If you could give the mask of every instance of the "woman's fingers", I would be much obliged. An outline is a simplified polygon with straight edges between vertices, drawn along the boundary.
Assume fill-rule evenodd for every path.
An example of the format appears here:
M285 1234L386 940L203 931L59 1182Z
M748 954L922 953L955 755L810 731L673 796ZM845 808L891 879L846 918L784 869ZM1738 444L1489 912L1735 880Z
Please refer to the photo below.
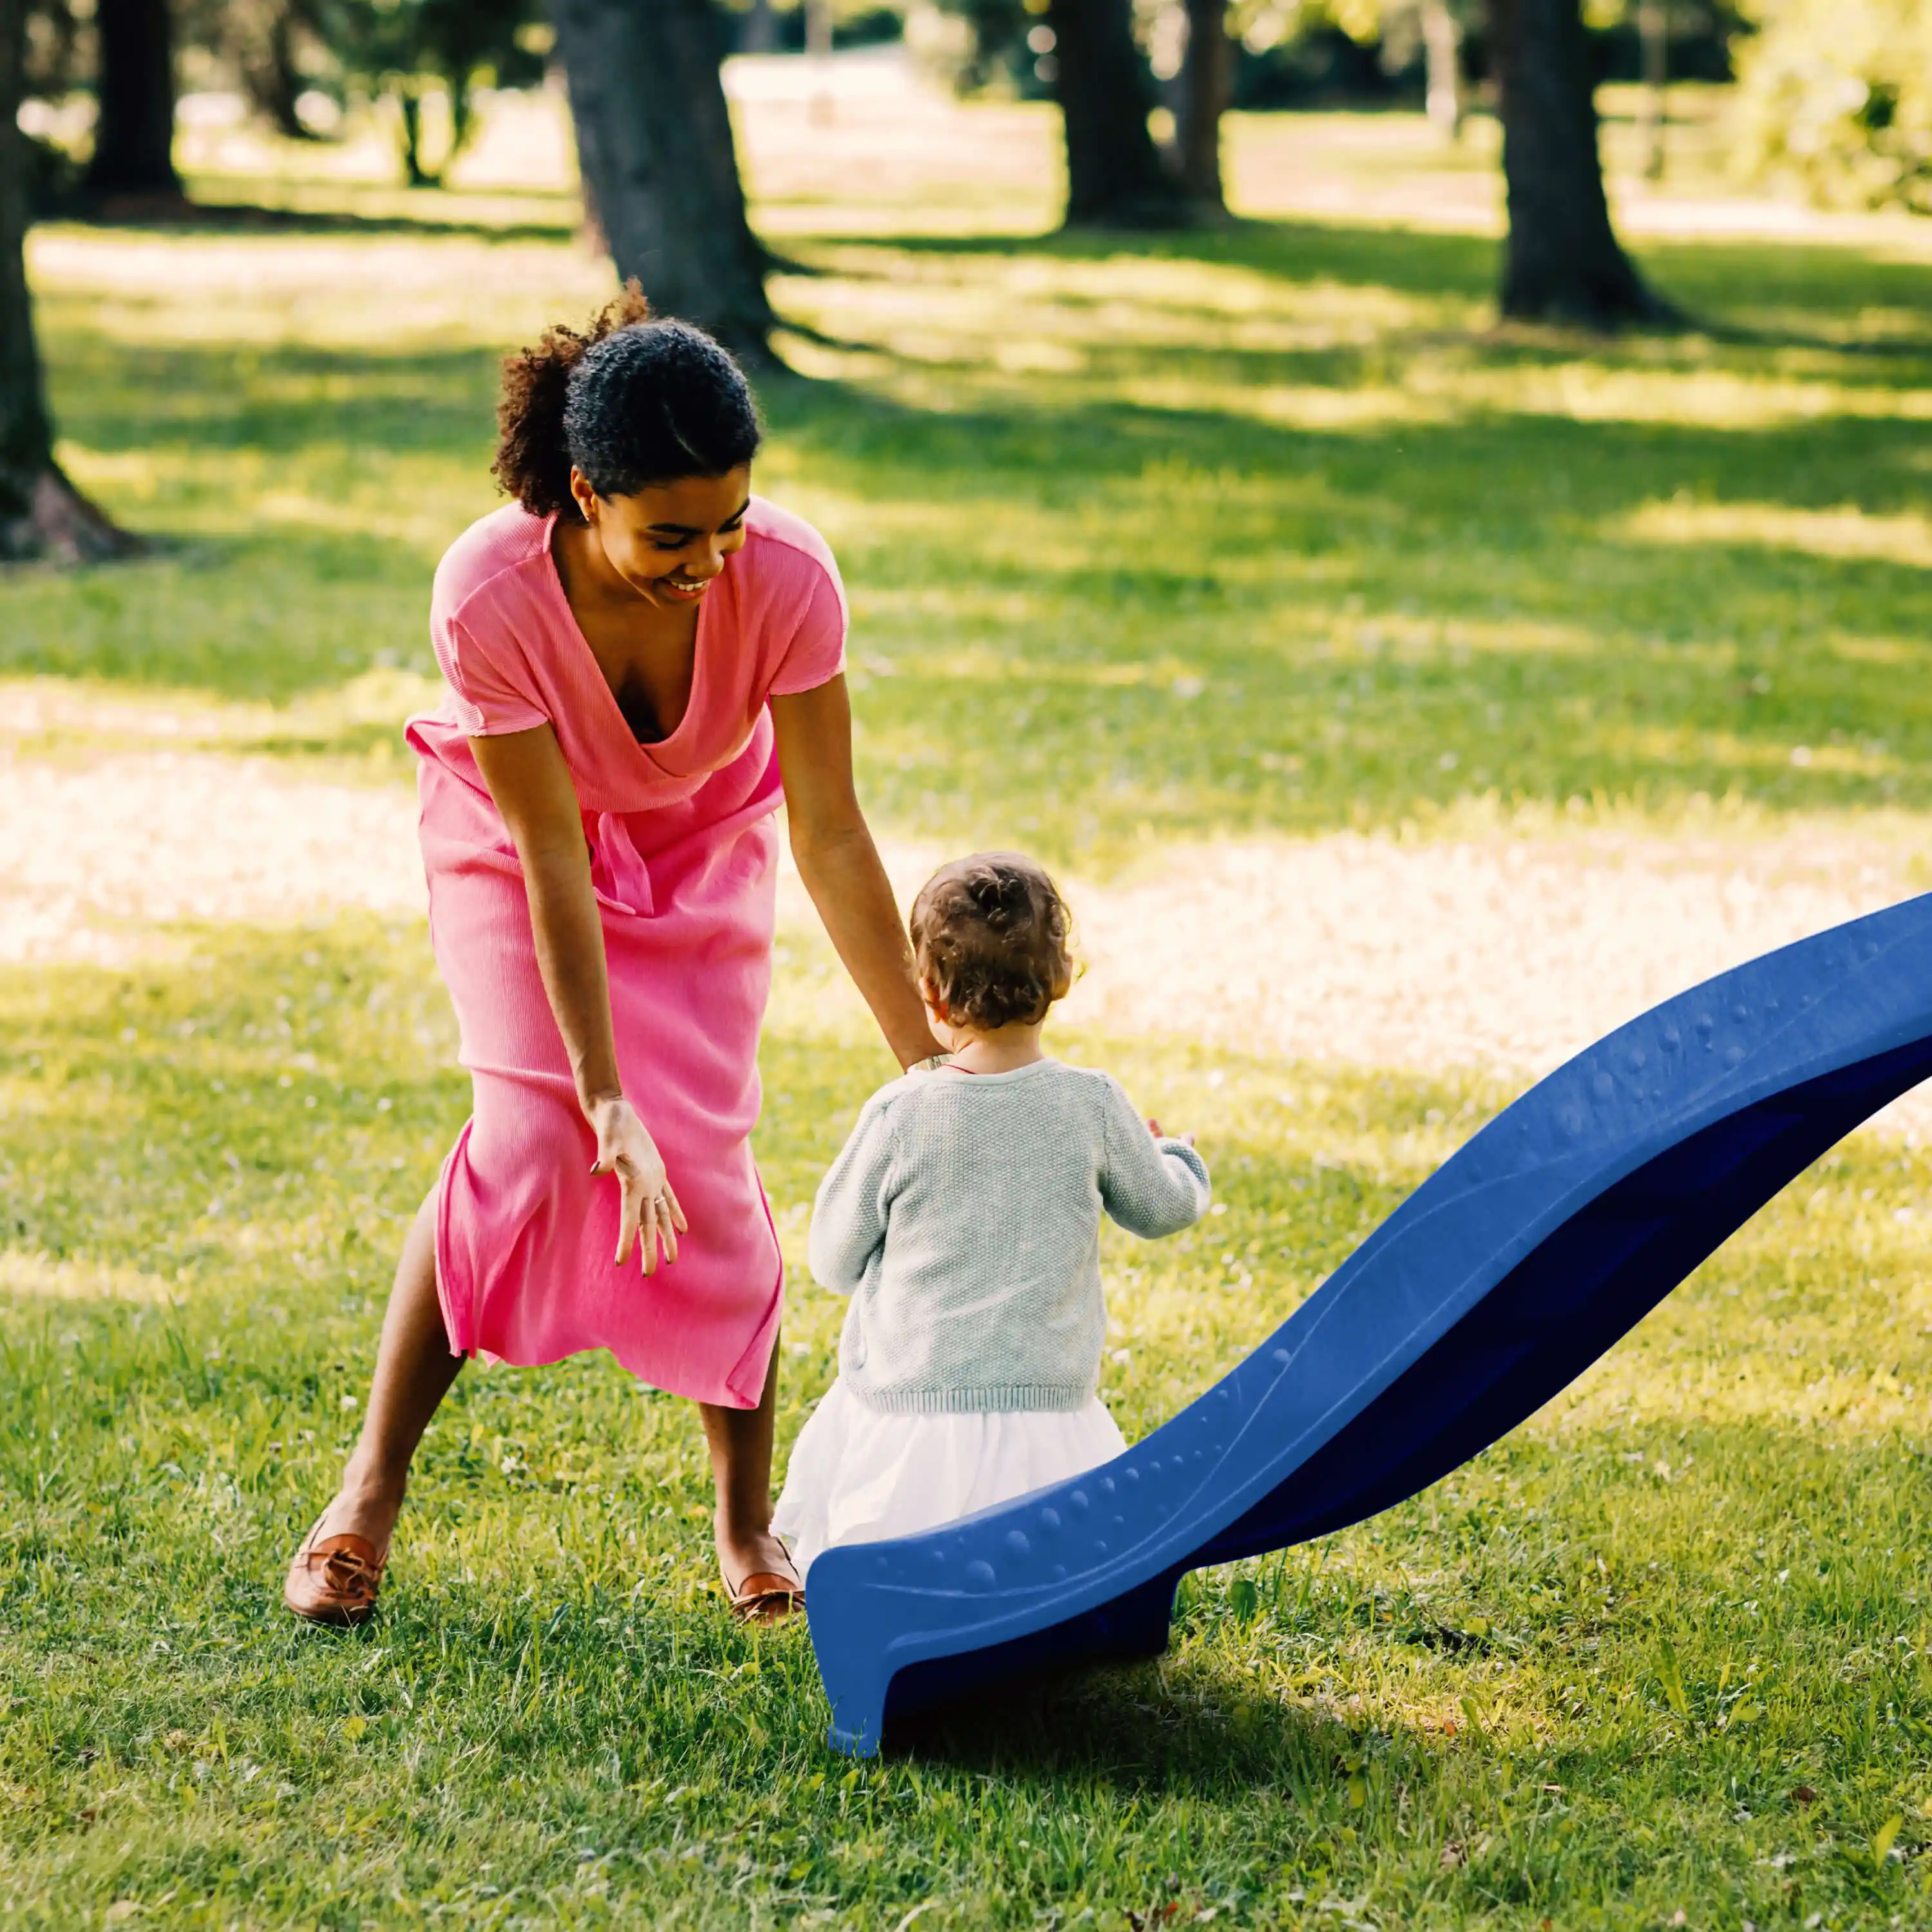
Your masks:
M658 1262L658 1240L660 1232L657 1201L654 1194L646 1193L642 1202L638 1233L641 1245L640 1259L642 1271L647 1277L655 1272Z
M637 1228L639 1205L634 1180L627 1172L620 1168L616 1171L620 1188L620 1218L615 1264L621 1266L629 1256Z
M677 1234L687 1228L686 1218L666 1177L662 1161L640 1121L621 1107L597 1120L598 1148L592 1174L614 1176L620 1188L620 1221L615 1263L626 1264L635 1246L643 1274L652 1274L661 1263L675 1262L678 1254Z
M688 1223L684 1212L668 1179L663 1184L662 1192L663 1198L668 1205L669 1219L678 1232L688 1232Z

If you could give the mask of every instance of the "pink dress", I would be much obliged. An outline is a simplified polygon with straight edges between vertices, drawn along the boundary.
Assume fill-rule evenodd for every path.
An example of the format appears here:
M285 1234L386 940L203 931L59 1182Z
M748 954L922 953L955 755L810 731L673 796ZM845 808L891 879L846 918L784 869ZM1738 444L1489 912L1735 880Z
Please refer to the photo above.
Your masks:
M631 1372L679 1395L736 1408L757 1405L782 1312L782 1262L748 1140L760 1110L756 1044L770 980L780 782L767 699L819 686L842 669L847 607L830 550L808 524L754 497L745 542L700 604L691 698L680 726L660 743L637 742L570 611L550 550L552 523L512 504L474 524L446 554L436 575L430 624L448 692L436 712L412 718L433 946L457 1012L474 1108L441 1173L436 1260L438 1291L452 1350L530 1365L604 1346ZM690 1224L676 1262L645 1277L636 1258L615 1266L618 1186L589 1172L596 1151L539 974L520 862L470 748L470 736L517 732L549 722L574 779L602 916L618 1059L625 1089L656 1142Z

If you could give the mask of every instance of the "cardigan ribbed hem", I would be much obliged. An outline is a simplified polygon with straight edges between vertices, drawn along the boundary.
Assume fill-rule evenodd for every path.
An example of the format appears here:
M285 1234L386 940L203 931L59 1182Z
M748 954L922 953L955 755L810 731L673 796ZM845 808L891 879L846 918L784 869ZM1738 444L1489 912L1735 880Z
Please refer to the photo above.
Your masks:
M885 1414L985 1413L1078 1411L1096 1396L1097 1384L1087 1382L1076 1386L1018 1384L950 1389L890 1388L878 1391L860 1388L849 1374L843 1378L853 1394L868 1408Z

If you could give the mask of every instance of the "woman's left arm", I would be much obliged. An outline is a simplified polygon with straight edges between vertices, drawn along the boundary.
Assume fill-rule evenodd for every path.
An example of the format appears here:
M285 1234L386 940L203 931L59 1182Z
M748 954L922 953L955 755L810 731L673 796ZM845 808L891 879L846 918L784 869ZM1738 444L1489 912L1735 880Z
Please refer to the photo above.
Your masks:
M857 801L852 772L850 711L843 675L806 692L770 699L793 850L800 873L844 965L874 1016L888 1044L904 1068L946 1049L932 1034L917 987L910 944L882 862Z

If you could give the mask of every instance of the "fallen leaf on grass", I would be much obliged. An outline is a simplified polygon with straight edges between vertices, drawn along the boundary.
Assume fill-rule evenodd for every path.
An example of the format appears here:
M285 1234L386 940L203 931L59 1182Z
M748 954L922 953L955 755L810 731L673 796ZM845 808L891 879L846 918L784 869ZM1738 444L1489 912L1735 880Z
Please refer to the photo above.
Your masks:
M1793 1789L1790 1794L1792 1802L1801 1806L1808 1806L1816 1802L1818 1794L1810 1786L1801 1784Z

